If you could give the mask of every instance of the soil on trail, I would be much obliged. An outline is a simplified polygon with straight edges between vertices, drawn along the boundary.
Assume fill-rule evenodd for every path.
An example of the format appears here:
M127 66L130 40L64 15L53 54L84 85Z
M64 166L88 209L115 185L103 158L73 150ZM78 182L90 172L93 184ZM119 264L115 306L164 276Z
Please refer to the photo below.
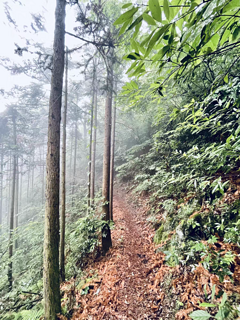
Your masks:
M114 209L113 213L114 217L115 227L112 233L113 246L109 251L105 257L102 257L87 269L87 278L92 276L92 280L86 284L90 290L88 294L82 295L80 291L76 293L76 300L78 307L76 307L72 319L92 319L96 320L105 319L136 319L140 320L149 319L159 319L157 302L162 299L154 289L153 281L157 280L153 277L154 269L159 262L159 256L156 264L156 256L153 241L154 230L147 224L143 208L134 205L130 197L127 199L123 191L119 189L115 191L114 200ZM160 258L161 263L163 259Z

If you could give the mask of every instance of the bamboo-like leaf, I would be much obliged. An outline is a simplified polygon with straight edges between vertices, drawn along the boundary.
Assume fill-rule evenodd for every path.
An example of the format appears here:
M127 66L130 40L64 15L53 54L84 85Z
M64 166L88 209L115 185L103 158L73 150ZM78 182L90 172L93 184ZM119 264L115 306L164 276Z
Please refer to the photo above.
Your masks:
M154 19L149 15L147 13L143 13L143 19L150 25L156 25L156 23Z
M128 4L124 4L122 7L123 9L127 8L133 4L131 3L126 3Z
M143 16L141 15L136 19L135 20L132 24L131 24L127 30L128 31L132 29L136 26L137 26L142 22L143 18Z
M123 23L133 17L133 15L137 12L139 8L137 7L135 7L126 12L121 15L114 23L114 25L118 25Z
M164 13L167 19L168 20L169 20L170 14L170 12L168 0L164 0L163 5Z
M131 18L125 22L121 28L119 32L119 35L122 35L130 24L132 23L133 18Z
M151 12L152 16L156 21L160 22L162 21L162 17L161 8L160 8L158 0L149 0L149 8Z

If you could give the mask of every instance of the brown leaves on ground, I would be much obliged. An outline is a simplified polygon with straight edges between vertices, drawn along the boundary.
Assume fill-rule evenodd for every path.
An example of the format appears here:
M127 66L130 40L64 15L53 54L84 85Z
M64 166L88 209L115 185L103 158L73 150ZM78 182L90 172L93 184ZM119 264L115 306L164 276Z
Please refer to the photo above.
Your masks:
M98 320L119 319L123 320L128 319L140 320L149 319L172 319L185 320L190 319L188 315L194 310L199 309L199 302L204 302L204 284L208 294L211 294L212 286L216 284L216 294L222 289L229 294L233 292L240 293L239 285L240 275L240 262L237 257L234 272L235 285L226 278L224 282L220 284L218 276L211 274L200 263L192 273L191 267L170 267L164 264L164 256L162 252L156 254L156 247L153 243L154 230L146 223L147 200L142 198L140 205L135 206L130 194L126 195L120 188L115 193L114 200L114 217L115 227L112 231L113 246L105 256L91 261L85 269L85 282L76 285L74 279L61 285L64 295L62 305L72 312L72 319L87 319ZM225 250L237 251L232 245L221 243L221 247ZM179 310L179 302L184 304L184 309Z
M158 312L159 306L159 302L164 299L164 292L159 292L158 287L169 267L163 265L164 257L163 253L156 254L153 242L154 230L147 225L143 207L134 207L133 203L128 203L122 191L118 190L115 195L114 200L114 215L115 227L112 232L113 246L105 256L100 258L92 264L88 266L85 272L85 278L89 281L80 288L75 286L74 280L64 283L61 289L65 292L62 305L71 306L73 311L72 319L95 319L93 320L108 319L159 319ZM83 290L87 289L88 293L83 295ZM74 305L71 304L74 297ZM131 197L128 202L132 202Z

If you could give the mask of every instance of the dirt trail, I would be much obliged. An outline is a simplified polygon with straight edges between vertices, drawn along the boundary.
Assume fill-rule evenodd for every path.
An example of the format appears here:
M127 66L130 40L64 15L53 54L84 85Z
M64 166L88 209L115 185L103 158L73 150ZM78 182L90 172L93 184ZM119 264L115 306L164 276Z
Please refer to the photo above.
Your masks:
M123 190L119 189L115 191L114 200L114 215L115 227L112 233L113 246L106 256L101 258L88 268L88 277L94 274L93 269L97 272L97 277L93 278L89 286L92 290L87 295L83 296L79 292L76 297L79 307L74 314L72 319L89 319L98 320L102 319L106 320L111 319L135 319L139 320L150 319L160 319L155 312L160 308L156 304L161 299L156 291L153 284L155 280L154 274L157 267L156 261L163 262L156 259L155 249L152 240L154 232L147 223L143 208L135 207L130 198L127 200Z

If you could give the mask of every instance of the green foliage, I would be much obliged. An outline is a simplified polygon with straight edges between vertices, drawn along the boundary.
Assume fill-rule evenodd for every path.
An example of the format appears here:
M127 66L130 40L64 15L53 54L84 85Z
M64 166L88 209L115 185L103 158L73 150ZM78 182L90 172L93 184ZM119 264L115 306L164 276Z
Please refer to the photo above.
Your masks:
M230 266L234 261L235 256L232 252L228 252L224 254L222 253L226 250L221 250L217 251L210 245L206 245L200 242L196 242L191 248L191 252L189 254L193 256L197 253L199 253L201 258L201 261L205 269L206 269L215 274L219 276L219 280L222 282L224 280L224 276L226 276L226 275L231 277L232 273L229 268ZM208 243L211 244L217 242L216 236L215 238L214 236L208 240Z
M15 313L14 312L7 314L3 316L2 320L36 320L40 319L43 314L44 313L42 304L39 304L30 310L25 310Z
M228 296L227 296L226 292L223 293L221 302L220 303L215 300L215 284L212 289L211 302L211 303L207 302L201 303L200 302L199 307L203 307L208 308L209 312L208 311L200 310L195 311L188 315L194 320L203 320L211 318L221 320L230 320L238 318L239 312L236 308L231 306L227 300L228 300ZM217 312L213 311L217 306ZM211 308L214 308L212 312Z
M239 20L237 15L239 8L238 0L224 0L220 1L214 0L207 1L202 0L195 2L187 3L182 0L163 0L160 7L158 0L148 0L148 7L134 7L121 15L114 24L123 24L124 31L121 29L120 33L123 33L126 29L125 25L131 24L127 31L135 29L134 36L135 40L132 46L133 50L137 46L143 54L135 57L131 68L132 76L141 76L146 73L146 67L151 66L148 61L150 61L157 66L158 71L162 71L164 67L169 69L167 79L170 79L175 73L179 78L188 72L190 68L194 69L204 62L207 57L220 54L238 47L240 32ZM223 74L221 79L228 83L228 73L231 68L239 60L238 56L230 65L229 70ZM142 21L142 16L149 27L141 29ZM140 16L132 23L133 17L140 10ZM128 54L126 59L132 59ZM140 29L142 36L138 36Z
M99 244L99 236L103 226L106 222L104 221L94 213L90 213L84 217L79 219L75 223L68 225L66 233L67 242L66 243L66 277L70 278L77 275L81 272L81 266L84 262L84 258L88 253L93 253Z

